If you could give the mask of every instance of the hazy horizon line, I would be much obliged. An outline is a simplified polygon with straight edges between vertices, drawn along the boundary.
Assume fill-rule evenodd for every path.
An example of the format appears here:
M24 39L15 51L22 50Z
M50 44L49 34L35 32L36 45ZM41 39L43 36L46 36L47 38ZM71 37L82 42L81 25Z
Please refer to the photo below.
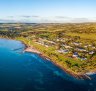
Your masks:
M0 23L9 23L7 22L11 23L12 22L13 23L20 22L24 23L22 22L27 23L77 23L90 22L96 22L96 17L88 17L90 18L86 17L88 18L84 17L78 17L80 18L76 17L74 19L74 17L60 16L46 16L48 17L44 16L46 17L34 15L31 16L27 15L23 15L21 16L8 16L4 18L5 17L1 18L0 19Z

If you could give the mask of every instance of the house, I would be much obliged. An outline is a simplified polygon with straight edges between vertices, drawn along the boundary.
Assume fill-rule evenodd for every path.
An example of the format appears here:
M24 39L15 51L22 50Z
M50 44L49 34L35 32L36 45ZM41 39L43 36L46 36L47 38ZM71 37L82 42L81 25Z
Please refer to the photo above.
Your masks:
M88 48L88 46L86 45L83 47Z
M67 49L69 49L73 47L66 45L63 44L62 46L66 48Z
M81 58L79 59L81 60L87 60L87 58L83 58L85 57Z
M52 41L48 41L47 39L47 42L53 45L57 44L56 43Z
M44 40L40 38L37 40L38 44L44 45Z
M91 47L94 49L96 49L96 47L94 46Z
M89 53L90 55L94 54L94 51L90 51Z
M76 46L78 46L82 44L83 43L76 42L72 43Z
M73 53L72 57L78 58L79 56L77 52Z
M76 50L83 52L87 52L88 51L83 48L76 48Z
M65 49L66 50L63 49L58 50L59 53L68 53L70 51Z
M88 46L90 47L93 46L89 44Z

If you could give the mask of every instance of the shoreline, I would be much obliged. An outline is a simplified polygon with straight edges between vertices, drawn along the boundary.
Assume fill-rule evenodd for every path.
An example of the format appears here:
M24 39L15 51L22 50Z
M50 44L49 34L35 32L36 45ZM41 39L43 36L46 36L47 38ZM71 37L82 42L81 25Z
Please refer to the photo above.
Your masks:
M91 80L90 74L91 76L94 72L95 74L96 71L86 73L82 74L79 74L69 70L65 68L57 62L52 60L52 59L45 55L43 54L45 53L42 53L32 46L29 46L21 40L11 39L12 40L20 41L21 43L25 45L23 53L24 52L26 52L35 53L39 55L43 58L50 61L51 62L55 65L60 68L65 72L74 77L78 79L87 79ZM8 39L6 38L0 38L3 39ZM10 40L9 38L8 40ZM92 73L92 74L91 74L91 73Z
M26 48L25 48L24 52L31 52L36 53L40 55L41 53L42 52L37 51L34 47L30 46Z
M21 41L25 46L24 52L26 52L35 53L39 55L43 58L50 61L51 62L55 65L60 68L65 72L74 77L78 79L87 79L91 80L91 77L87 74L86 73L82 74L79 73L79 74L72 71L68 70L58 63L58 62L51 60L52 59L47 56L43 54L45 53L42 53L32 46L28 46L28 45Z

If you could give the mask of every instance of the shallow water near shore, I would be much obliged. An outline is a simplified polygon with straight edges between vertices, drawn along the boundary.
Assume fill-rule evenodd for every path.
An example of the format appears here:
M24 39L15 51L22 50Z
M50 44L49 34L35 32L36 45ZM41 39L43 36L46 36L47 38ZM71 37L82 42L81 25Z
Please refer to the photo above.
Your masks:
M96 91L96 75L91 75L92 80L80 80L73 77L64 72L63 70L54 65L51 61L47 60L44 59L37 54L33 53L23 53L24 48L25 46L20 41L8 40L4 39L0 39L0 91Z

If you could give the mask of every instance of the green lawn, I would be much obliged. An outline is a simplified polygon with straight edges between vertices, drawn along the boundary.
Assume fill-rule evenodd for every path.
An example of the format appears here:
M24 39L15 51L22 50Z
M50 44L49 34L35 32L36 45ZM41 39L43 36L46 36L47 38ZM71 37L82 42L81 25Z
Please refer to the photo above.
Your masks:
M96 34L92 33L88 34L89 33L67 33L67 35L72 36L80 36L80 38L85 39L96 40Z

